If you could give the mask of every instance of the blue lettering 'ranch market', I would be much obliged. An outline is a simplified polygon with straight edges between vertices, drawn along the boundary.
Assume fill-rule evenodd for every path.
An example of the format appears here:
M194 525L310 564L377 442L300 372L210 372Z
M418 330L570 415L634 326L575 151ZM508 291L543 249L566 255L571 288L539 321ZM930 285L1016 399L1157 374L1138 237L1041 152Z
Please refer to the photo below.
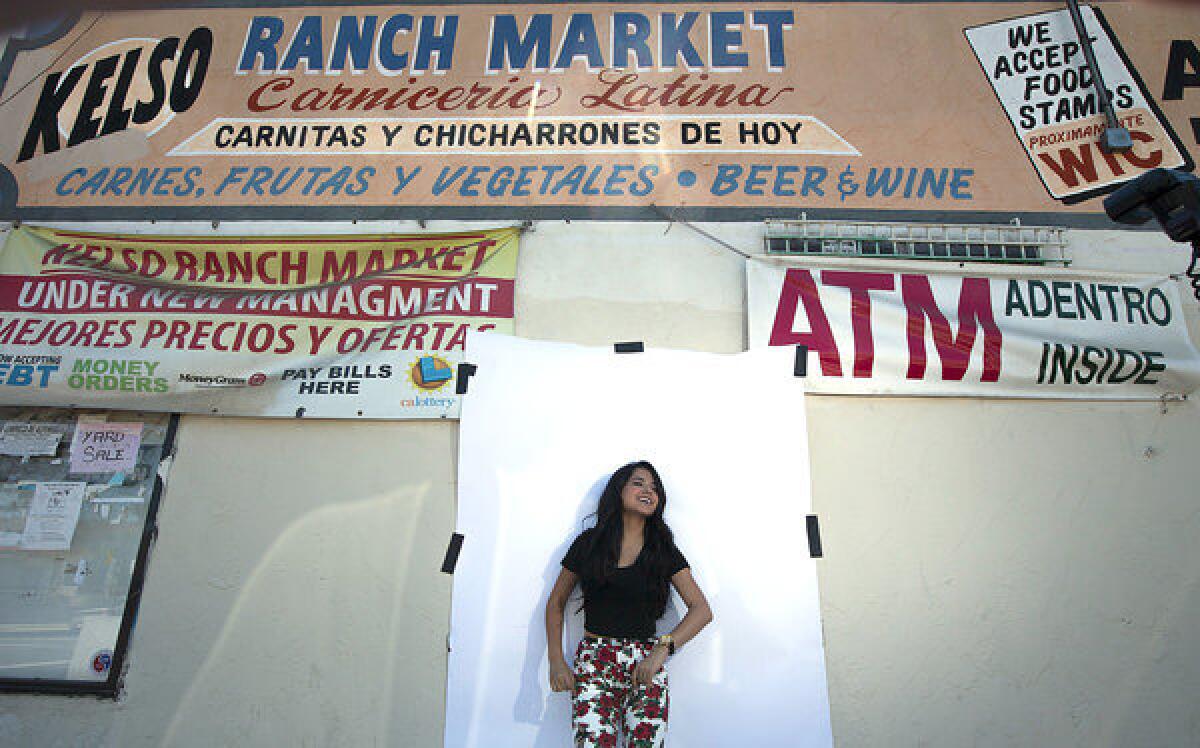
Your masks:
M735 11L661 12L655 18L639 12L616 12L599 16L599 23L607 26L608 43L603 45L595 13L573 13L565 18L548 13L532 13L522 30L515 14L493 14L482 72L565 71L579 58L591 69L626 67L672 69L678 66L733 72L746 68L750 58L743 48L743 29L747 25L763 34L767 69L781 69L786 65L784 34L794 26L794 13L790 10ZM256 16L250 23L236 70L259 73L364 71L372 67L387 73L447 71L453 67L459 15L413 15L402 13L389 16L340 16L330 34L329 20L319 15L305 16L291 28L281 16ZM697 49L694 36L699 35L706 41ZM708 31L694 32L697 23Z

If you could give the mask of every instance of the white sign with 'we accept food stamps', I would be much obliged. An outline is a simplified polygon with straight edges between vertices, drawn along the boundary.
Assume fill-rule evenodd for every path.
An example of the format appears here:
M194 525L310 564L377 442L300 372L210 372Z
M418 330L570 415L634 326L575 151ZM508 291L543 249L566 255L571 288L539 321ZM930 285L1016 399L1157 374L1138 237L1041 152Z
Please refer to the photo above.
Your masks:
M1192 168L1191 160L1121 49L1112 30L1099 12L1087 6L1079 8L1119 124L1129 130L1134 145L1131 151L1109 154L1098 145L1107 122L1080 40L1067 9L1009 19L967 29L965 34L1044 186L1053 197L1070 204L1103 193L1153 168Z

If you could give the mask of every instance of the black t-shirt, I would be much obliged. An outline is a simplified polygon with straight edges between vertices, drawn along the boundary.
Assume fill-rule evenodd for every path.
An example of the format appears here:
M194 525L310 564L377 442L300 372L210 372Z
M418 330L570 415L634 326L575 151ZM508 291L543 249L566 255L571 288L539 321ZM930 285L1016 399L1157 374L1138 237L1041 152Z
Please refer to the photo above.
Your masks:
M641 553L631 566L616 568L612 576L603 584L584 578L583 571L586 562L585 553L593 529L584 531L572 544L562 562L562 566L580 576L584 597L585 629L596 635L635 638L650 638L654 636L657 613L649 597L650 573ZM667 579L690 565L673 543L668 551Z

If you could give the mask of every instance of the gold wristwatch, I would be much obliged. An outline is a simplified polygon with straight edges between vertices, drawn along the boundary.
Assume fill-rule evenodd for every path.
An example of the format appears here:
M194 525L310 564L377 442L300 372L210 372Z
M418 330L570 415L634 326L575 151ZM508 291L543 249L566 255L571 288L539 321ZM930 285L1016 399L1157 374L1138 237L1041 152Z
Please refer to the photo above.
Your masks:
M675 655L675 645L673 637L669 634L659 636L658 643L666 646L669 655Z

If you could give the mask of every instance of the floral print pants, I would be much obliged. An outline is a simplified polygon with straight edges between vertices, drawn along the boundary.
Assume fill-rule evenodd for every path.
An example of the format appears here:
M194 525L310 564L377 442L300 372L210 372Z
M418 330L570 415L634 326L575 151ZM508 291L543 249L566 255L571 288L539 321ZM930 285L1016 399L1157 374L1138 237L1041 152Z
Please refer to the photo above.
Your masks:
M633 686L633 669L654 648L654 640L588 636L583 638L577 650L574 667L576 683L573 695L573 716L572 723L576 748L618 748L618 733L624 732L627 748L659 748L664 745L668 712L668 694L666 669L659 670L649 685Z

